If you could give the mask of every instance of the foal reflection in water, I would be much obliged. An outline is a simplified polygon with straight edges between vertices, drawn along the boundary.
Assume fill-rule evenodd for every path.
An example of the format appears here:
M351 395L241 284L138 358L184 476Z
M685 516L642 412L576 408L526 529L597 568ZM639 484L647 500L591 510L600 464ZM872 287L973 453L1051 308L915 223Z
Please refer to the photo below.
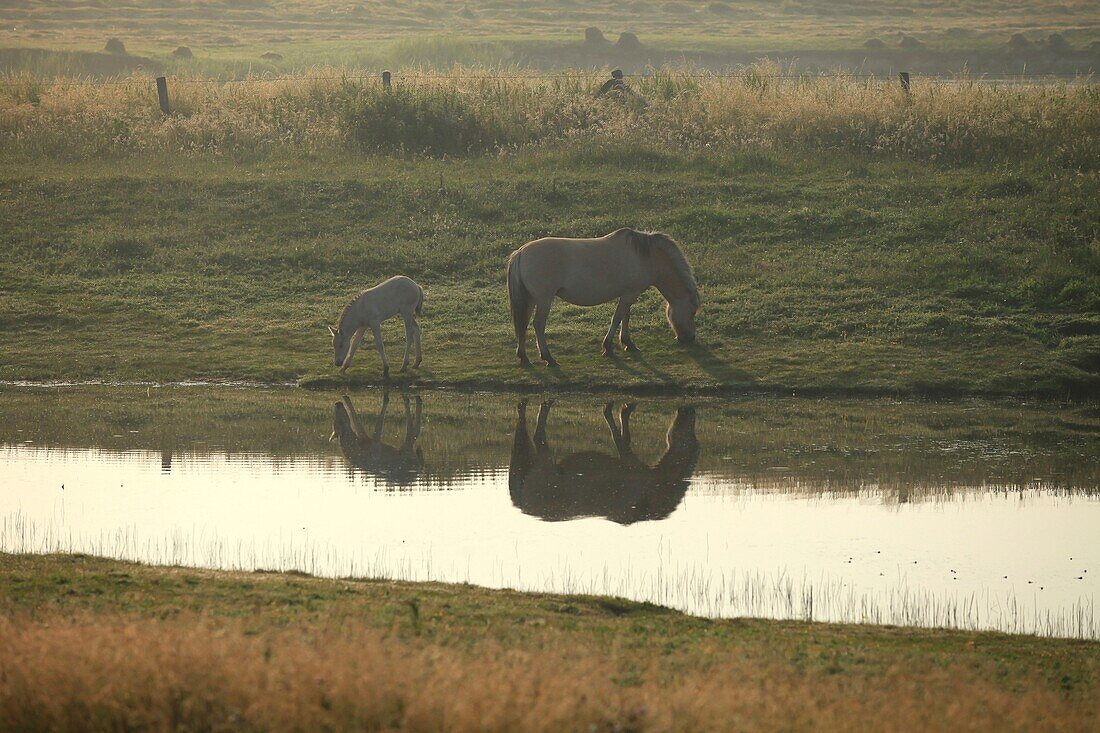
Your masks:
M666 518L676 509L687 490L701 450L695 435L695 410L691 407L679 407L666 433L666 452L653 467L641 461L632 450L629 422L636 405L629 404L620 409L618 426L610 403L605 407L604 416L616 447L617 455L591 451L576 452L557 460L546 439L546 424L551 405L544 403L539 407L533 443L528 433L525 400L520 402L509 471L509 487L513 504L524 513L549 521L560 521L583 517L602 517L623 525Z
M384 482L390 487L406 487L415 483L423 467L423 453L418 441L420 433L422 413L422 401L419 396L415 396L415 418L411 409L409 395L403 395L405 415L405 438L400 447L393 447L383 442L383 426L389 402L389 392L384 391L381 411L376 420L373 433L367 433L349 397L345 395L340 402L335 403L333 418L333 432L329 439L338 438L341 450L350 465Z

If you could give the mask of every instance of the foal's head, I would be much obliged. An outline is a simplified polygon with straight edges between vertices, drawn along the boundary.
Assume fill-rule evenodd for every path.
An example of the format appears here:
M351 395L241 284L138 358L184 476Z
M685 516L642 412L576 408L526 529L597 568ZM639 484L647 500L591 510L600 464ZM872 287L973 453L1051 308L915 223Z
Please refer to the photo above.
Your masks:
M343 367L348 357L352 339L352 334L342 332L339 327L328 326L332 339L332 343L334 350L334 365L337 367Z

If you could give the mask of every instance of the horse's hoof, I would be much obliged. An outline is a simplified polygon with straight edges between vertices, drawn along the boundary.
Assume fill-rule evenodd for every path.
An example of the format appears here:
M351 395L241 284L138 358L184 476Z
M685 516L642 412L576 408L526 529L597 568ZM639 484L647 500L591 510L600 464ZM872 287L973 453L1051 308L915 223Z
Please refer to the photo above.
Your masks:
M559 363L553 357L544 359L544 362L547 367L554 368L559 368Z
M530 360L526 357L521 357L519 360L519 366L525 368L531 366Z
M607 357L611 356L613 352L607 347L603 347L605 348L602 348L600 353L602 357Z
M640 350L634 343L622 344L623 350L628 352L635 353L641 352Z
M422 361L422 360L419 359L414 363L413 368L415 369L419 369L421 365Z

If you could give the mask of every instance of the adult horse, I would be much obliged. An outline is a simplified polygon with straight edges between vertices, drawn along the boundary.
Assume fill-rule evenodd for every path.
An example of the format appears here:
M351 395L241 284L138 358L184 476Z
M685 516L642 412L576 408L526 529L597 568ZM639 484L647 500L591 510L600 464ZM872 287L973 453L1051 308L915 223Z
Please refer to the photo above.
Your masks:
M640 232L626 227L599 238L543 238L527 243L510 255L507 267L507 288L517 343L517 355L522 366L530 365L526 352L526 333L533 314L536 340L541 358L550 366L557 365L546 344L545 329L554 296L574 305L592 306L618 299L618 304L602 346L603 356L609 354L616 331L625 350L637 351L629 331L630 309L642 292L654 285L667 302L666 316L676 338L683 345L695 340L694 318L700 304L698 289L691 268L676 242L660 232Z

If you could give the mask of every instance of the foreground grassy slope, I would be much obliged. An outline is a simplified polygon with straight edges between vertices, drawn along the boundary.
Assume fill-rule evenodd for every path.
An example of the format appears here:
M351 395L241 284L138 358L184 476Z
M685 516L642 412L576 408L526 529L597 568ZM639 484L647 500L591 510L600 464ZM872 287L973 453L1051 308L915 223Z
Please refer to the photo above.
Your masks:
M22 730L118 729L136 727L205 729L287 727L520 730L819 730L1008 729L1083 730L1097 724L1100 647L1095 643L983 634L743 620L711 621L613 599L539 595L434 584L319 580L298 576L157 569L83 557L0 556L0 726Z
M0 340L0 379L245 379L286 381L333 373L325 328L352 292L400 271L425 284L428 292L423 321L426 362L415 378L422 383L607 388L663 387L1034 393L1095 392L1100 384L1100 280L1096 173L1039 164L951 167L831 154L816 156L769 153L681 153L582 145L568 152L553 150L449 161L359 156L341 160L276 159L247 163L173 157L68 163L13 157L0 165ZM520 243L548 233L596 236L622 225L661 229L680 240L694 266L703 296L699 346L683 350L673 343L653 291L636 306L635 333L644 355L600 359L597 348L612 309L556 306L548 333L562 370L516 368L502 280L504 259ZM378 378L377 356L365 349L351 374L358 381ZM400 358L401 334L396 322L386 331L390 352Z

